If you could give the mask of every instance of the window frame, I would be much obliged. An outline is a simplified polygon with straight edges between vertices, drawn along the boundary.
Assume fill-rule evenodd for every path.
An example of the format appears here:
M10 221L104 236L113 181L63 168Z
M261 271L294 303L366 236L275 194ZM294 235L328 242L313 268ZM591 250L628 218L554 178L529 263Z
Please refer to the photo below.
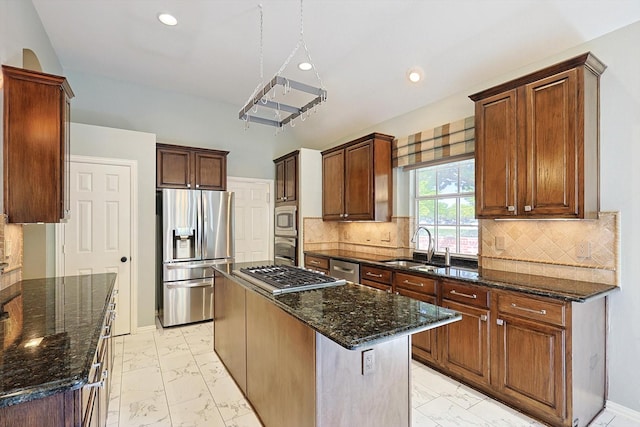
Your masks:
M463 159L457 158L449 161L423 165L410 170L410 188L411 192L410 196L411 210L413 217L413 230L420 226L424 226L428 228L432 235L434 243L434 251L438 254L444 254L444 249L437 248L439 227L455 227L455 233L456 245L459 249L461 245L461 230L470 227L475 227L478 244L478 252L480 245L480 224L475 213L475 192L476 184L474 179L474 192L461 192L459 187L457 193L439 194L437 191L437 168L443 168L450 167L455 164L472 161L475 170L475 159L472 157ZM436 194L425 196L418 196L419 186L419 172L426 168L436 168ZM442 199L456 199L456 223L452 225L438 224L438 201ZM473 205L476 224L472 225L461 223L461 204L460 199L472 197L474 201ZM419 205L422 200L434 200L434 219L433 224L420 223ZM452 250L450 254L460 258L466 258L476 260L478 259L478 254L460 253ZM426 252L427 248L420 248L419 241L415 243L414 251L419 252ZM458 171L458 187L460 182L460 174ZM427 233L421 232L420 237Z

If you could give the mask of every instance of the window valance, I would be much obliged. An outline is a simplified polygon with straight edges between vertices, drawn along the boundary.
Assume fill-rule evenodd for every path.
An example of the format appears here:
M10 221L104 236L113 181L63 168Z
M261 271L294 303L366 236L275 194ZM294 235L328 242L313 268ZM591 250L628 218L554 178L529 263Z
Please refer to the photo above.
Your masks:
M474 153L474 142L475 126L474 115L464 119L449 123L405 137L393 139L392 150L393 167L409 167L419 164L424 165L440 163L449 159L468 157L472 157Z

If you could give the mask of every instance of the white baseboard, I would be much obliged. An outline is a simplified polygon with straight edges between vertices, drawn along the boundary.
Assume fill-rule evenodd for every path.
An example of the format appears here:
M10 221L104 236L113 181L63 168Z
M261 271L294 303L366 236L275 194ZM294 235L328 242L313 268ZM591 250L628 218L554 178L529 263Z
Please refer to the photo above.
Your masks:
M606 409L615 415L619 415L633 421L640 423L640 412L624 406L608 400L606 402Z

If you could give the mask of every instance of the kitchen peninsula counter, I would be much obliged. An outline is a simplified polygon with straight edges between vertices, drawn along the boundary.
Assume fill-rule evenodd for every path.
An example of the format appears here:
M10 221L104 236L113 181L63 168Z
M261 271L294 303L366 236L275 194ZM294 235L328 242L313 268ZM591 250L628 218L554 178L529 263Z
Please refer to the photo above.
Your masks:
M468 266L444 268L438 268L428 271L399 266L392 266L383 262L395 258L387 256L342 250L319 250L304 252L309 255L361 263L394 270L433 278L454 279L476 285L539 296L570 302L576 302L580 303L605 296L620 289L617 286L581 280L565 279L513 272L473 268Z
M234 263L216 266L214 326L214 349L254 408L265 426L318 427L357 425L410 427L410 359L411 334L461 320L460 313L406 297L388 293L352 283L325 288L274 295L236 275L234 271L240 268L272 264L272 260L256 263Z
M23 405L33 408L36 402L60 395L67 395L62 401L64 408L49 408L49 419L40 421L38 425L55 425L53 420L62 418L71 425L67 416L75 411L75 416L80 413L81 400L71 398L69 393L80 389L88 383L94 357L112 296L116 275L115 273L22 280L0 291L0 426L3 418L11 421L11 409L16 414Z

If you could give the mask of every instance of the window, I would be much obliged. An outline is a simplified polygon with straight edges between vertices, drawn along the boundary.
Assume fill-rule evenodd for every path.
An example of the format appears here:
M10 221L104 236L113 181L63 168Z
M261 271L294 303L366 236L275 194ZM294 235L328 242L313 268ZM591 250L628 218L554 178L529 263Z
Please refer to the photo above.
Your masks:
M436 252L444 252L447 246L451 253L477 257L478 251L478 221L475 217L475 163L474 159L460 161L422 168L415 171L415 209L417 221L417 226L426 226L433 236ZM428 247L428 236L426 232L421 231L415 245L416 250L426 251Z

